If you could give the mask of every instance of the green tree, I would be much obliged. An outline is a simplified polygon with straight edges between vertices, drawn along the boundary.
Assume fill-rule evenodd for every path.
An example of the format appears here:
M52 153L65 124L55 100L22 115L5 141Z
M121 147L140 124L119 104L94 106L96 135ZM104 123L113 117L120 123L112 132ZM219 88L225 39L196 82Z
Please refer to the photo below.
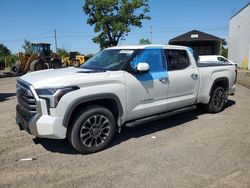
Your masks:
M4 44L0 43L0 58L3 59L7 56L12 54L11 53L11 52Z
M146 19L150 19L150 17L146 15L149 11L148 0L86 0L83 8L84 12L88 17L87 22L90 26L94 26L94 32L99 34L91 40L94 42L99 44L101 49L112 46L116 46L118 44L119 40L123 40L126 35L131 31L131 27L137 27L142 28L142 21Z
M223 38L222 41L222 45L225 46L227 45L227 42L225 38Z
M11 67L13 64L19 60L18 54L11 54L7 56L6 55L5 61L6 59L6 65L7 67Z
M222 42L222 46L220 52L221 55L227 58L228 58L228 48L226 48L227 44L226 38L225 40L223 37Z
M86 61L94 56L93 54L89 54L85 55L85 61Z
M31 55L33 53L32 44L29 40L24 39L24 42L23 46L22 46L25 51L26 54L30 54Z
M227 58L228 58L228 48L226 48L222 47L221 51L221 55Z
M68 56L69 54L69 53L66 49L62 48L58 48L57 51L57 52L59 55L59 56L63 58Z
M141 45L146 44L151 44L150 40L148 39L141 38L139 41L140 46Z

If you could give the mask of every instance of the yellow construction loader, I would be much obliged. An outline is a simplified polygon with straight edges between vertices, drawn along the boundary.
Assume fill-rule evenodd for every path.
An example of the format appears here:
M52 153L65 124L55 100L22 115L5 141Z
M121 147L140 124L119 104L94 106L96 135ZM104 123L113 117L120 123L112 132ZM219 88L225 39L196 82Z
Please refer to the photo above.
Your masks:
M33 53L31 54L27 54L20 52L19 53L19 61L14 64L11 68L11 72L14 76L15 75L23 74L29 71L36 71L51 68L58 68L62 65L60 56L50 50L50 44L44 43L32 43L32 49Z
M79 54L79 52L69 52L69 56L62 59L62 62L63 66L71 66L78 67L82 64L85 63L85 56Z

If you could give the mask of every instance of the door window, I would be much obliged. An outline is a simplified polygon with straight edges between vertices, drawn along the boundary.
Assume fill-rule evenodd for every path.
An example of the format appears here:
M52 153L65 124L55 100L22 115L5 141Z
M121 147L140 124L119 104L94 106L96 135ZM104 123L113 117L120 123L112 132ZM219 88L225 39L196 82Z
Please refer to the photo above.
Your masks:
M139 53L130 63L133 70L136 70L138 63L148 63L149 67L149 71L145 73L140 73L135 76L140 80L144 80L145 81L150 80L159 79L160 77L167 76L166 67L166 65L164 55L161 49L145 49L140 52Z
M165 52L167 63L167 67L168 71L179 70L187 68L190 64L189 58L187 53L186 50L176 50L172 49L174 50L165 50Z

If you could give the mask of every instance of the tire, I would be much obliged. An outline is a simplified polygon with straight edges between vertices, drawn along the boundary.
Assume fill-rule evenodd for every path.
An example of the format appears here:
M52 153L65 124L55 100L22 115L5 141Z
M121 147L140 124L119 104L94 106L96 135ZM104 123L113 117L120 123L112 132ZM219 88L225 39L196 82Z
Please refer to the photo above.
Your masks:
M33 61L32 61L30 65L30 71L37 71L45 69L45 65L41 60L37 59Z
M68 66L67 62L62 62L62 67L67 67Z
M12 65L11 70L11 74L17 76L15 75L19 75L21 73L20 62L19 60L17 63L16 61L16 63Z
M112 113L107 109L103 107L96 105L90 105L85 108L79 112L69 126L67 134L69 141L74 148L79 152L83 154L88 154L100 151L108 146L112 140L116 131L116 126L115 119Z
M73 64L74 67L79 67L80 66L80 62L78 61L74 61Z
M204 106L206 111L210 113L217 113L223 111L225 107L226 95L226 93L225 88L221 87L222 86L219 86L215 87L211 96L210 99L209 103Z
M62 67L62 63L58 60L54 60L52 63L52 68L56 69L57 68L61 68Z

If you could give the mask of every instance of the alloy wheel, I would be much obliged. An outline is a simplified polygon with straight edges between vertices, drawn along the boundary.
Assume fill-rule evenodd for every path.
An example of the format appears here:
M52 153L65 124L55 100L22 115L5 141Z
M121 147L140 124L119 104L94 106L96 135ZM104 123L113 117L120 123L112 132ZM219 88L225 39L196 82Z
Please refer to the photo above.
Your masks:
M110 122L107 117L106 117L102 115L93 115L87 119L83 124L80 131L80 137L82 144L83 144L88 147L95 147L99 146L103 143L104 143L110 132Z

